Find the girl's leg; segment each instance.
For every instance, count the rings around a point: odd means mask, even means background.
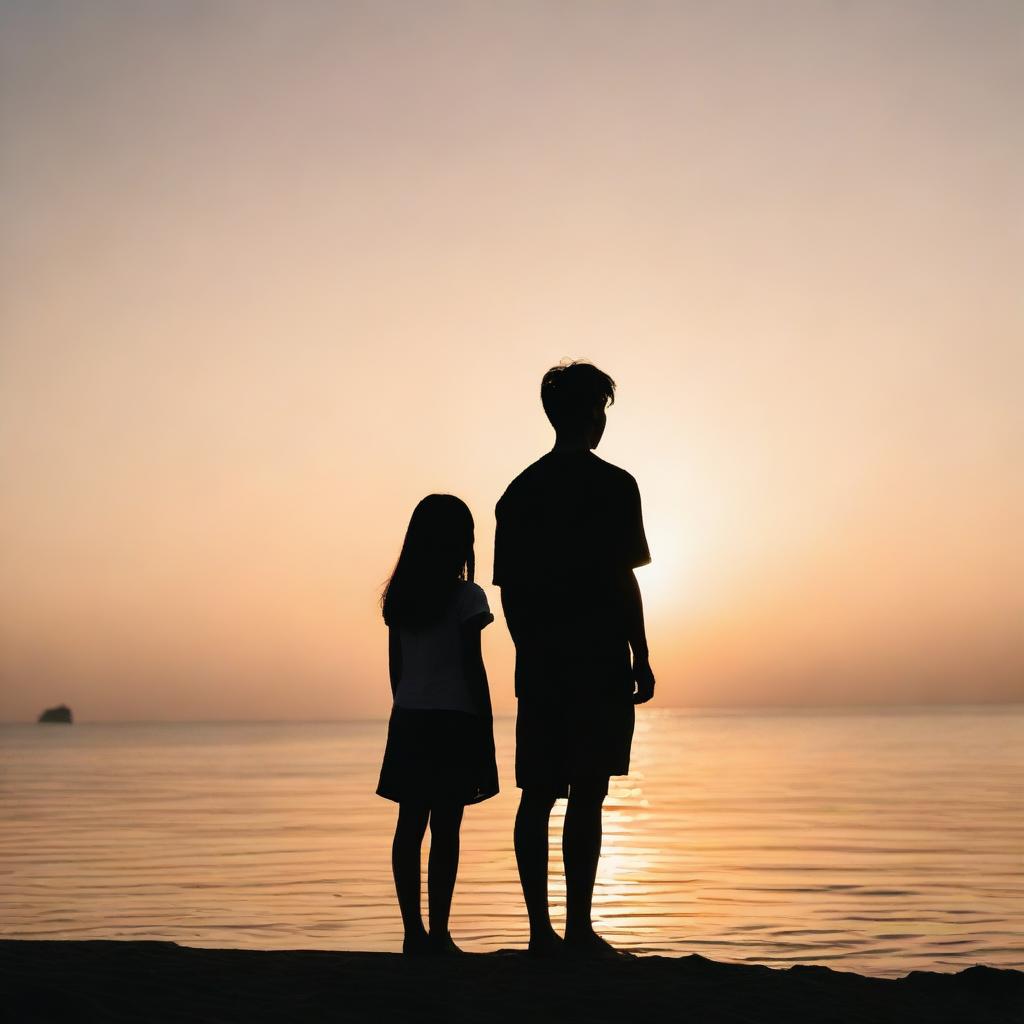
[[[448,925],[451,902],[458,868],[460,845],[459,833],[464,809],[462,805],[451,804],[432,807],[429,816],[431,842],[428,865],[428,886],[429,928],[431,943],[436,951],[455,951],[448,934]]]
[[[403,953],[412,953],[425,949],[427,944],[427,934],[423,924],[421,912],[421,845],[427,827],[429,811],[426,807],[400,803],[392,850],[392,866],[396,890],[404,927]]]

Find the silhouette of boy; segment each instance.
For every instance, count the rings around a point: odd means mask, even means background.
[[[515,826],[515,851],[530,923],[530,952],[542,955],[567,950],[588,954],[613,955],[614,949],[592,929],[591,905],[602,836],[602,806],[610,776],[628,773],[635,705],[652,699],[655,683],[648,657],[641,598],[633,569],[651,561],[642,521],[639,490],[633,476],[593,455],[606,425],[606,406],[614,401],[615,381],[590,363],[576,362],[551,368],[542,379],[542,405],[557,435],[553,449],[512,480],[496,507],[494,584],[500,586],[503,611],[516,648],[515,686],[518,705],[516,732],[516,782],[522,793]],[[568,797],[562,845],[566,879],[567,911],[564,943],[551,926],[547,896],[548,822],[555,799]]]

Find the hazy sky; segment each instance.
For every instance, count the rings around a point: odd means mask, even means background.
[[[84,719],[339,717],[387,712],[386,639],[375,605],[415,501],[437,489],[465,497],[477,519],[479,579],[489,587],[494,503],[511,477],[551,445],[538,394],[542,371],[563,357],[590,358],[621,386],[600,453],[639,479],[654,564],[639,571],[662,703],[697,704],[1024,699],[1024,411],[1024,216],[1024,9],[1019,2],[465,2],[5,2],[0,6],[0,491],[0,719],[23,719],[64,700]],[[500,614],[484,645],[498,710],[511,710],[511,645]]]

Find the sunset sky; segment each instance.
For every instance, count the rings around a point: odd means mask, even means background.
[[[479,577],[496,612],[500,595],[490,584],[494,504],[509,480],[553,441],[538,399],[543,370],[565,357],[593,360],[620,384],[599,454],[638,478],[654,563],[638,571],[662,705],[705,705],[1024,700],[1024,301],[1024,8],[1017,2],[489,2],[5,2],[0,26],[0,720],[26,720],[62,700],[82,719],[337,718],[387,713],[386,636],[375,604],[416,500],[434,490],[460,494],[476,515]],[[497,710],[512,710],[512,648],[500,613],[484,638]]]

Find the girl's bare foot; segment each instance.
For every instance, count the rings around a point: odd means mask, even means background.
[[[551,928],[538,934],[531,933],[528,949],[529,955],[540,957],[561,956],[565,950],[565,941]]]
[[[633,958],[633,954],[617,950],[609,943],[590,928],[578,931],[567,931],[565,941],[566,952],[580,956],[604,958]]]
[[[429,937],[425,929],[417,933],[406,933],[404,938],[402,951],[404,955],[427,955],[430,951]]]
[[[463,952],[454,942],[447,931],[442,935],[436,935],[432,933],[428,936],[429,953],[432,955],[440,955],[442,956],[463,954]]]

